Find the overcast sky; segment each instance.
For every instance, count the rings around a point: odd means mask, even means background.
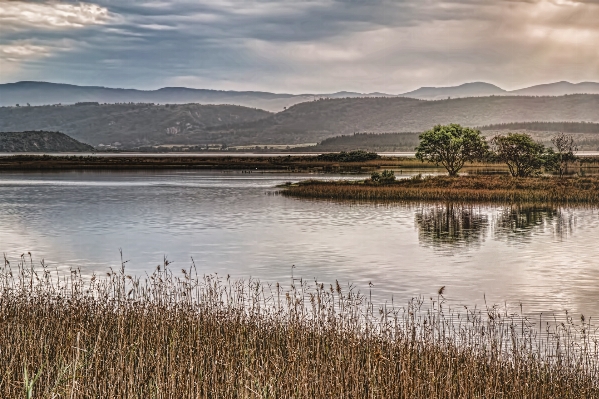
[[[294,93],[347,91],[401,93],[423,86],[448,86],[474,81],[484,81],[509,89],[556,81],[599,81],[599,0],[259,0],[183,0],[179,1],[101,0],[86,3],[63,1],[0,1],[0,83],[36,80],[88,85],[150,89],[172,86],[233,90],[257,90]]]

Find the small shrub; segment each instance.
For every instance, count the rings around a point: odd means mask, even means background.
[[[390,170],[385,170],[380,173],[378,172],[373,172],[371,175],[371,181],[376,183],[383,184],[388,184],[394,182],[396,178],[395,179],[394,171]]]
[[[359,150],[347,152],[343,151],[339,153],[335,153],[321,154],[316,157],[317,159],[322,161],[343,162],[362,162],[377,159],[381,157],[376,153]]]

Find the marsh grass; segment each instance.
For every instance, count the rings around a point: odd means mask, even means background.
[[[464,398],[587,398],[599,396],[598,352],[589,320],[574,321],[570,316],[563,323],[528,320],[501,308],[451,310],[445,302],[443,288],[430,302],[418,297],[402,307],[390,303],[377,306],[353,288],[294,279],[289,288],[252,280],[235,280],[213,276],[198,276],[194,266],[174,274],[167,261],[144,279],[126,275],[124,265],[118,271],[84,278],[78,269],[65,274],[50,270],[43,264],[36,266],[23,256],[16,266],[6,261],[0,272],[0,374],[0,397],[11,398]],[[22,374],[26,369],[36,380]]]
[[[594,204],[599,203],[599,177],[576,177],[560,178],[549,176],[530,178],[514,178],[507,176],[470,176],[450,177],[444,176],[424,177],[418,176],[407,179],[402,179],[390,184],[375,184],[369,181],[320,181],[312,180],[286,186],[281,193],[287,196],[332,199],[338,200],[417,201],[495,202],[508,203],[569,203]]]

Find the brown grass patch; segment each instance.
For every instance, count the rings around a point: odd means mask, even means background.
[[[504,176],[464,176],[453,178],[442,176],[421,178],[417,176],[409,179],[402,179],[390,184],[375,184],[369,181],[308,181],[288,186],[282,191],[283,195],[308,198],[319,198],[341,200],[353,200],[400,201],[408,200],[437,201],[457,201],[496,202],[509,203],[520,202],[543,203],[583,203],[592,204],[599,203],[599,177],[571,177],[562,179],[555,177],[515,178]]]
[[[598,346],[592,342],[589,323],[566,320],[538,333],[538,323],[496,308],[454,312],[444,302],[442,289],[432,303],[417,299],[401,308],[371,304],[366,297],[348,288],[296,280],[289,289],[253,281],[236,281],[214,277],[197,277],[192,266],[176,278],[165,264],[144,280],[126,275],[123,267],[119,272],[84,280],[76,269],[66,276],[55,274],[43,266],[35,268],[23,258],[18,266],[11,267],[8,261],[0,271],[0,396],[6,398],[24,397],[24,369],[40,377],[33,385],[33,397],[46,398],[471,398],[587,398],[599,396]]]

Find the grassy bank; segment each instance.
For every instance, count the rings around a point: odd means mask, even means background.
[[[5,170],[115,170],[138,169],[192,169],[209,170],[213,169],[232,170],[262,170],[296,172],[366,172],[382,168],[407,168],[422,164],[414,159],[406,159],[389,157],[357,162],[340,162],[320,159],[316,156],[209,156],[188,156],[182,155],[170,156],[54,156],[17,155],[13,156],[0,157],[0,171]]]
[[[99,397],[154,398],[488,398],[578,398],[599,396],[598,353],[587,322],[569,319],[537,335],[539,323],[545,328],[545,321],[523,319],[496,308],[455,312],[445,306],[442,291],[430,302],[416,299],[403,308],[374,306],[365,296],[338,284],[328,285],[298,280],[288,289],[255,281],[237,281],[213,277],[197,277],[193,267],[174,277],[165,264],[143,281],[126,275],[124,270],[84,280],[76,270],[61,278],[43,266],[35,268],[23,258],[18,266],[6,262],[0,273],[0,374],[0,396],[13,398],[26,397],[25,388],[31,388],[34,398],[95,398]]]
[[[567,203],[578,203],[595,204],[599,203],[599,177],[570,177],[561,179],[556,177],[514,178],[507,176],[484,176],[463,176],[456,178],[442,176],[402,179],[389,184],[376,184],[369,181],[316,181],[312,180],[286,186],[281,194],[295,197],[343,200],[409,201],[415,200],[496,202]]]
[[[280,156],[244,156],[228,155],[192,156],[181,154],[174,156],[136,156],[116,155],[112,156],[104,154],[100,156],[78,156],[16,155],[0,157],[0,171],[7,170],[11,171],[64,170],[118,170],[141,169],[188,169],[211,170],[246,170],[317,173],[322,172],[357,172],[367,173],[374,170],[391,169],[396,171],[414,169],[426,169],[435,170],[440,169],[433,164],[422,162],[414,158],[405,158],[382,156],[377,159],[366,160],[353,162],[331,160],[326,156],[294,155]],[[464,173],[489,169],[507,172],[507,167],[501,163],[469,163],[464,169]],[[575,170],[582,168],[588,173],[595,173],[599,168],[599,157],[585,157],[580,159],[580,166],[576,165]]]

